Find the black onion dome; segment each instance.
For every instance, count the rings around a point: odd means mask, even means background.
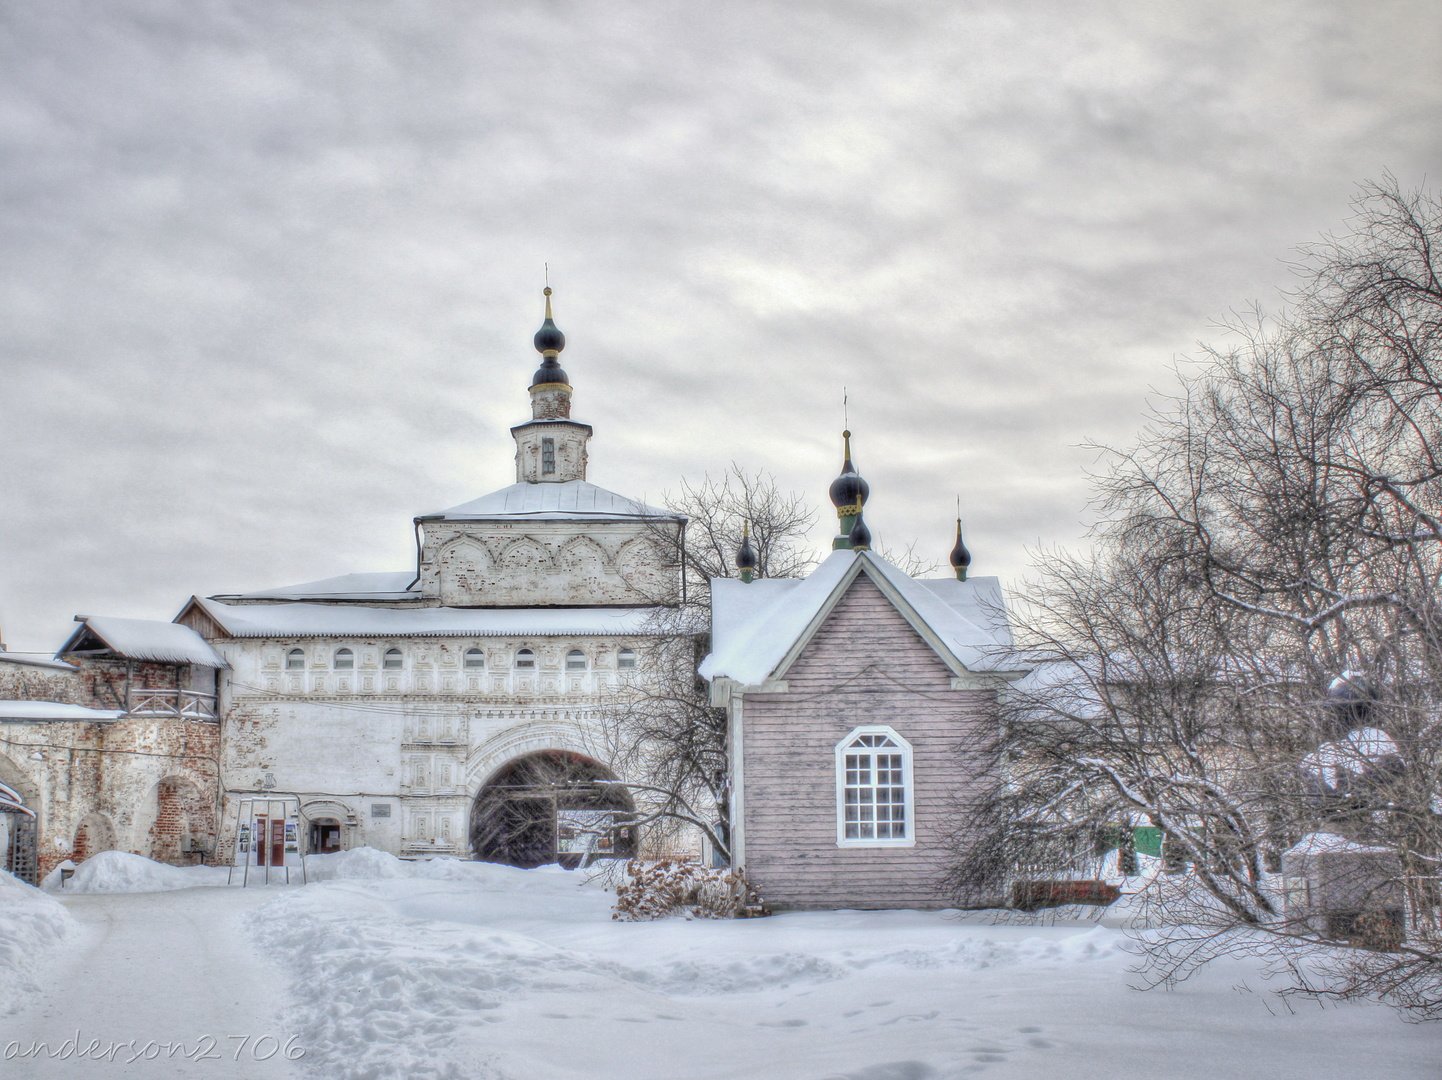
[[[857,513],[869,496],[869,485],[857,472],[851,462],[849,444],[850,434],[849,430],[843,432],[845,450],[841,474],[831,484],[829,490],[830,500],[840,513]]]
[[[743,535],[741,543],[737,550],[735,557],[735,565],[738,570],[747,571],[753,571],[759,566],[759,557],[747,531]]]
[[[871,543],[871,534],[860,514],[858,513],[856,520],[848,536],[849,542],[853,550],[869,550]]]
[[[972,559],[971,554],[963,542],[960,519],[957,520],[957,528],[956,543],[949,555],[949,562],[954,570],[964,570],[970,566]]]
[[[532,380],[532,386],[548,383],[569,383],[568,376],[558,363],[556,355],[565,348],[565,337],[553,321],[550,298],[552,289],[548,286],[543,290],[546,298],[544,322],[533,338],[534,348],[544,356],[543,363],[537,370]]]
[[[1326,704],[1341,719],[1359,725],[1365,723],[1376,697],[1375,692],[1366,676],[1358,672],[1347,671],[1331,681],[1325,693]]]

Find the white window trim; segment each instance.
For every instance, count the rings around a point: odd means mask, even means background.
[[[835,745],[836,816],[837,846],[848,848],[898,848],[915,846],[916,823],[914,807],[913,747],[890,726],[880,725],[863,725],[855,728]],[[846,778],[845,755],[853,742],[863,735],[883,735],[893,740],[902,757],[902,779],[904,790],[904,807],[906,835],[902,838],[873,839],[849,838],[845,835],[845,806]]]

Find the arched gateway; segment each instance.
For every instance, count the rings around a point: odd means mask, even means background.
[[[634,805],[628,792],[603,765],[576,753],[548,749],[516,758],[498,770],[482,787],[472,808],[470,835],[472,856],[481,860],[529,868],[557,861],[571,869],[595,857],[627,857],[635,851]]]

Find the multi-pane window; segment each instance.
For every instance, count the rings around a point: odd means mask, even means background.
[[[629,648],[622,648],[618,651],[617,662],[617,667],[621,670],[629,670],[636,668],[636,654],[634,650]]]
[[[541,444],[542,475],[555,474],[556,468],[555,439],[550,437],[542,437]]]
[[[335,652],[333,666],[335,670],[354,670],[354,655],[351,649],[347,648],[340,648]]]
[[[403,664],[403,656],[401,650],[397,648],[391,648],[386,650],[383,659],[383,668],[387,670],[397,670],[402,668]]]
[[[482,670],[485,666],[485,653],[479,648],[474,647],[467,650],[464,657],[464,667],[468,670]]]
[[[580,650],[572,650],[567,654],[565,663],[566,671],[572,673],[585,672],[588,667],[587,659],[584,653]]]
[[[892,730],[884,727],[863,727],[855,730],[837,746],[838,822],[838,843],[842,845],[884,846],[909,844],[913,841],[912,806],[911,746]]]
[[[303,650],[299,648],[293,648],[286,653],[285,669],[289,671],[301,671],[305,669],[305,655]]]
[[[535,655],[533,651],[529,649],[519,649],[515,655],[515,665],[516,669],[525,670],[532,670],[536,667]]]

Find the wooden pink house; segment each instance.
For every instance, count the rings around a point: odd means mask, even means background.
[[[841,908],[935,907],[999,902],[1000,897],[949,895],[940,884],[982,763],[978,756],[996,729],[997,696],[1017,675],[998,580],[965,577],[969,557],[959,540],[952,557],[954,578],[916,580],[869,550],[869,537],[859,515],[866,488],[855,476],[854,498],[837,503],[845,533],[832,553],[807,579],[750,581],[748,544],[739,556],[743,579],[713,581],[712,651],[699,669],[710,685],[712,703],[727,710],[732,784],[731,821],[733,857],[771,907]]]

